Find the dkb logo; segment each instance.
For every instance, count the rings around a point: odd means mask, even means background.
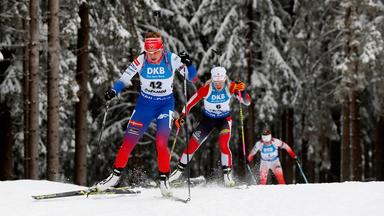
[[[155,67],[153,68],[149,67],[148,69],[147,67],[147,74],[155,74],[153,75],[158,74],[165,74],[165,69],[162,67]]]
[[[221,100],[225,98],[225,95],[223,94],[219,94],[221,95],[212,95],[212,99],[215,100]]]

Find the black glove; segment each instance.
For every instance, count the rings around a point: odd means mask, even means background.
[[[105,99],[105,100],[109,101],[110,100],[116,96],[116,91],[113,89],[108,89],[105,93],[104,95]]]
[[[180,59],[181,57],[181,62],[187,66],[187,67],[191,65],[192,63],[192,62],[189,56],[186,52],[181,52],[179,55]]]

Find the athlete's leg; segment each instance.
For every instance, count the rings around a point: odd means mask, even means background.
[[[153,114],[150,108],[148,110],[148,106],[144,106],[142,103],[138,103],[135,108],[133,112],[124,135],[123,142],[119,150],[115,160],[114,167],[116,169],[121,169],[125,167],[128,161],[129,156],[132,151],[136,145],[138,140],[143,134],[149,125],[153,118]]]
[[[170,168],[170,164],[168,146],[168,140],[171,129],[173,116],[174,104],[173,99],[172,101],[168,101],[164,103],[159,104],[157,107],[158,112],[156,114],[157,129],[156,136],[156,147],[158,159],[158,165],[160,184],[160,189],[163,196],[171,196],[172,194],[169,179]]]
[[[191,160],[194,154],[200,146],[206,139],[212,131],[213,127],[210,121],[205,118],[204,116],[190,138],[190,141],[187,148],[184,149],[182,154],[179,159],[179,163],[177,169],[173,172],[172,173],[169,180],[172,182],[180,178],[183,172],[184,168]]]
[[[235,182],[232,177],[232,155],[231,151],[229,147],[229,142],[231,134],[231,118],[230,116],[222,120],[218,121],[216,126],[219,130],[219,144],[221,155],[221,162],[223,171],[224,181],[225,186],[230,187],[231,187],[235,186]]]
[[[219,145],[221,153],[221,163],[223,167],[231,168],[232,166],[232,155],[231,151],[229,147],[229,143],[231,135],[231,119],[229,116],[225,121],[224,119],[222,123],[219,127]]]
[[[171,130],[173,114],[173,106],[170,107],[166,109],[161,110],[165,110],[158,115],[157,116],[157,126],[156,141],[156,145],[158,160],[158,165],[159,173],[168,175],[170,171],[169,151],[168,150],[168,141]]]
[[[213,127],[211,123],[208,118],[204,117],[203,118],[195,130],[190,138],[190,141],[188,145],[188,152],[186,147],[184,150],[182,155],[179,160],[180,163],[185,166],[188,162],[192,159],[193,155],[201,145],[207,138],[211,133],[213,131]],[[188,153],[189,161],[187,161],[187,160],[187,155]]]
[[[266,185],[267,181],[269,168],[268,163],[268,161],[265,161],[261,160],[260,165],[260,169],[259,173],[260,177],[260,184],[262,185]]]
[[[277,161],[274,161],[272,170],[274,174],[275,175],[278,182],[278,184],[286,184],[285,181],[284,177],[283,172],[280,161],[279,160],[275,160]]]

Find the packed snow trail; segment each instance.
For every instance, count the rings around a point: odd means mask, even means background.
[[[192,200],[186,204],[181,202],[176,202],[162,197],[158,188],[135,188],[142,192],[137,195],[102,195],[62,198],[47,200],[35,200],[30,196],[35,195],[76,190],[85,188],[79,186],[54,182],[31,180],[19,180],[15,181],[0,181],[0,211],[2,216],[18,216],[22,215],[35,216],[66,216],[70,215],[115,216],[129,215],[146,216],[185,216],[210,215],[230,216],[241,215],[248,216],[252,215],[269,216],[316,216],[343,215],[354,216],[369,215],[373,216],[380,215],[384,212],[384,182],[355,182],[320,184],[276,185],[260,186],[252,186],[247,189],[226,188],[216,185],[198,186],[191,189]],[[187,188],[174,188],[174,195],[183,198],[187,198]]]

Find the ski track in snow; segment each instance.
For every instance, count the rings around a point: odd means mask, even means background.
[[[368,215],[372,216],[381,215],[384,210],[384,182],[356,182],[311,184],[251,186],[247,189],[224,188],[218,185],[200,186],[191,188],[191,201],[186,204],[181,202],[173,201],[162,197],[158,188],[134,188],[141,190],[141,194],[135,195],[105,195],[83,196],[42,200],[34,200],[31,196],[36,195],[76,190],[84,188],[76,185],[40,180],[18,180],[14,181],[0,181],[0,212],[5,216],[53,216],[70,216],[74,215],[111,216],[133,215],[138,216],[203,216],[207,215],[228,216],[242,215],[285,216],[315,216],[336,215],[357,216]],[[185,188],[174,188],[173,192],[176,197],[187,199],[189,189]]]

